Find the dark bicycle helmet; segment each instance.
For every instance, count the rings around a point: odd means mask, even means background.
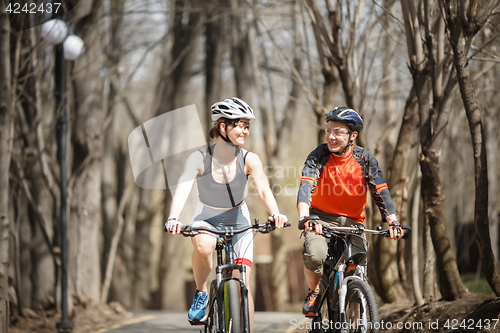
[[[347,125],[353,131],[360,132],[363,128],[363,121],[357,112],[350,108],[346,107],[336,107],[332,110],[328,112],[330,113],[325,114],[327,122],[330,121],[336,121],[341,122]]]

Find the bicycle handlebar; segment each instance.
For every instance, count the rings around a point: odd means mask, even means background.
[[[370,234],[381,235],[385,237],[390,237],[389,229],[383,229],[379,226],[374,230],[366,228],[361,224],[346,227],[342,227],[328,226],[322,225],[322,228],[328,232],[326,233],[337,234],[357,234],[359,235],[365,233]],[[313,228],[318,222],[315,221],[320,219],[317,215],[313,215],[302,218],[298,225],[299,230],[305,230],[305,223],[309,221],[313,221],[308,225]],[[401,228],[407,231],[403,235],[402,239],[407,239],[411,232],[411,227],[402,224]],[[322,235],[325,235],[324,231]]]
[[[237,234],[242,233],[250,229],[257,229],[258,232],[264,233],[268,233],[276,229],[274,221],[268,221],[263,224],[258,224],[259,219],[255,219],[254,224],[243,227],[244,228],[235,229],[232,227],[227,227],[223,230],[213,229],[209,229],[205,227],[193,227],[189,225],[184,226],[181,230],[181,234],[185,237],[192,237],[200,233],[200,231],[209,232],[214,234],[223,236],[226,235],[233,235]],[[284,225],[285,228],[291,226],[291,222],[287,221]]]

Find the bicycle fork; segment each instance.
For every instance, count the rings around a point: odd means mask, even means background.
[[[224,316],[220,316],[219,323],[220,324],[219,328],[221,333],[231,333],[226,331],[226,313],[225,305],[227,298],[225,285],[231,280],[235,280],[239,282],[240,288],[241,306],[243,323],[244,333],[249,333],[248,326],[249,328],[249,320],[248,290],[246,286],[246,266],[244,265],[235,264],[234,261],[232,247],[226,245],[226,260],[228,263],[222,265],[222,249],[225,247],[221,244],[217,244],[217,259],[216,276],[218,295],[222,295],[225,297],[218,297],[217,299],[219,312],[221,315],[224,310]],[[232,272],[237,269],[240,273],[240,278],[233,277]],[[219,245],[221,246],[219,251]]]

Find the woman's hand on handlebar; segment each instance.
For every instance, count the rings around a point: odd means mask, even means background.
[[[183,226],[183,224],[175,218],[169,218],[165,223],[164,227],[164,231],[175,235],[176,234],[180,234]]]
[[[282,214],[275,214],[271,216],[269,216],[268,220],[275,223],[275,227],[279,229],[284,227],[286,222],[288,222],[288,219],[286,215]]]

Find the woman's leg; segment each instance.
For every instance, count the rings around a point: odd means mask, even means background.
[[[213,235],[203,234],[198,234],[192,238],[194,248],[192,256],[192,267],[197,290],[203,292],[208,292],[208,285],[207,283],[208,277],[212,269],[212,259],[213,253],[215,249],[216,243],[216,239]]]

